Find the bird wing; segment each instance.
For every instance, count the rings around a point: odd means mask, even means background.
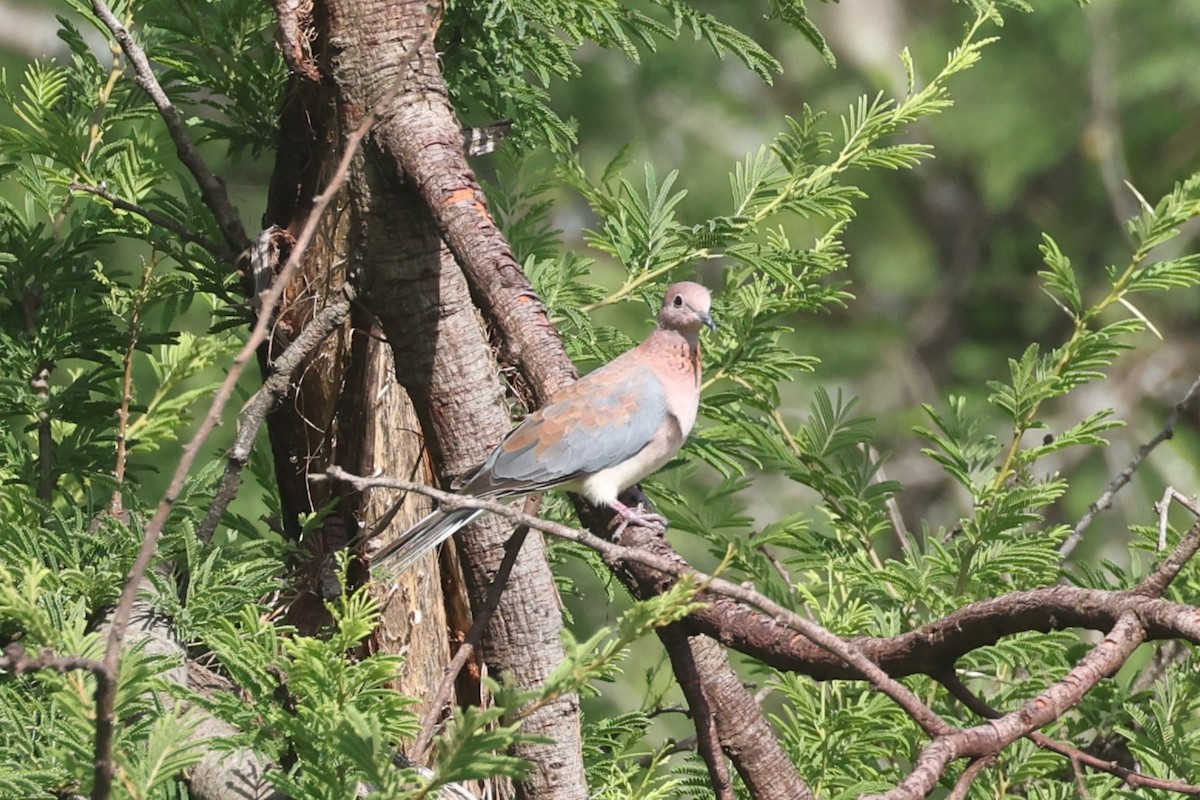
[[[663,385],[653,371],[643,364],[618,359],[564,388],[547,405],[534,412],[515,428],[467,482],[463,492],[479,495],[508,494],[549,488],[624,462],[644,448],[666,422],[669,412]]]

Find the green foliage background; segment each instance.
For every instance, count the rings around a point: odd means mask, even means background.
[[[1101,519],[1075,561],[1063,564],[1056,548],[1088,503],[1195,377],[1195,218],[1200,212],[1200,96],[1192,53],[1200,26],[1196,4],[1042,3],[1034,14],[1008,6],[1001,21],[978,3],[709,4],[668,1],[631,5],[483,1],[452,4],[442,33],[446,71],[466,122],[513,116],[518,136],[482,168],[496,213],[582,365],[604,360],[642,334],[664,283],[693,273],[717,291],[722,332],[709,340],[703,424],[680,462],[647,485],[674,523],[675,542],[703,568],[716,564],[841,634],[892,635],[981,598],[1065,579],[1108,588],[1128,587],[1146,570],[1158,538],[1147,503],[1169,482],[1195,492],[1194,429],[1144,469],[1134,502]],[[3,313],[0,331],[0,635],[64,652],[97,653],[96,619],[118,593],[138,532],[111,520],[92,530],[113,489],[113,419],[132,316],[139,315],[129,502],[136,514],[152,506],[247,317],[229,269],[207,254],[68,188],[71,181],[98,183],[217,237],[151,107],[95,42],[86,6],[72,3],[56,63],[8,58],[0,146]],[[442,743],[433,781],[390,768],[390,747],[414,733],[404,699],[382,687],[396,660],[351,656],[379,611],[359,592],[331,603],[335,629],[309,638],[270,621],[270,597],[280,586],[281,550],[254,520],[274,503],[265,463],[215,545],[199,547],[193,531],[220,468],[218,440],[173,516],[161,551],[177,568],[156,578],[156,600],[190,649],[236,680],[242,693],[197,703],[246,730],[243,739],[289,766],[277,783],[298,797],[343,796],[364,780],[388,796],[420,796],[438,783],[521,771],[502,751],[519,733],[511,726],[489,728],[501,711],[463,713]],[[664,739],[688,729],[660,708],[678,701],[649,630],[688,611],[689,586],[652,604],[630,605],[591,556],[562,545],[553,550],[572,617],[570,656],[552,685],[535,696],[497,685],[498,708],[516,709],[566,690],[584,689],[591,787],[599,798],[705,796],[703,768],[693,755],[667,757]],[[192,5],[153,0],[115,7],[146,25],[137,32],[220,171],[229,176],[246,221],[261,209],[283,67],[271,43],[270,7],[224,0]],[[818,683],[744,664],[753,680],[773,687],[766,703],[786,745],[819,796],[842,797],[895,785],[923,738],[888,700],[856,683]],[[90,734],[88,679],[41,674],[0,680],[0,797],[88,786]],[[1129,697],[1142,657],[1052,731],[1079,744],[1100,739],[1135,753],[1149,773],[1195,781],[1197,676],[1185,663],[1141,697]],[[162,658],[135,652],[125,658],[118,755],[128,796],[165,797],[185,792],[175,778],[199,753],[185,740],[190,720],[165,708]],[[1082,651],[1077,634],[1022,635],[970,654],[959,666],[996,707],[1010,708],[1065,672]],[[1068,765],[1019,743],[977,784],[987,796],[1065,797],[1077,791]],[[42,499],[37,420],[48,412],[56,445],[55,492]],[[922,678],[909,683],[952,721],[972,719]],[[1114,778],[1087,775],[1094,797],[1127,795]],[[895,530],[884,501],[895,494],[911,535]],[[1193,569],[1171,591],[1187,602],[1200,586]],[[29,380],[46,361],[55,365],[44,397]],[[271,669],[291,676],[282,699]]]

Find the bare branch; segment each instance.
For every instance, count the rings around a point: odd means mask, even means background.
[[[174,233],[185,242],[196,244],[223,261],[234,265],[237,255],[230,248],[212,240],[200,233],[191,229],[174,219],[158,212],[148,209],[125,200],[101,186],[72,182],[69,188],[73,191],[83,192],[97,196],[107,201],[115,208],[135,214],[145,219],[152,224]]]
[[[1102,642],[1090,651],[1065,677],[1013,712],[984,724],[938,737],[923,749],[914,766],[912,773],[895,788],[882,794],[866,796],[864,800],[920,800],[930,793],[951,763],[958,758],[994,755],[1017,739],[1055,720],[1079,702],[1082,697],[1103,679],[1120,668],[1145,637],[1145,631],[1135,613],[1124,613]]]
[[[1150,788],[1190,795],[1200,795],[1200,786],[1178,781],[1153,777],[1126,768],[1117,763],[1100,758],[1069,744],[1058,741],[1037,731],[1032,731],[1025,736],[1040,747],[1068,758],[1076,765],[1081,765],[1119,777],[1131,788]],[[999,719],[1004,715],[986,703],[967,687],[953,671],[936,678],[951,694],[973,712],[986,719]]]
[[[92,0],[92,10],[108,28],[133,66],[136,82],[149,96],[163,118],[180,160],[188,169],[196,181],[206,205],[213,213],[230,250],[239,253],[250,247],[250,242],[239,218],[229,199],[224,186],[211,171],[200,155],[181,116],[168,97],[155,76],[145,53],[103,0]]]
[[[1150,597],[1160,597],[1181,570],[1200,548],[1200,522],[1197,522],[1180,541],[1172,553],[1144,580],[1132,591]]]
[[[36,656],[31,656],[20,643],[14,642],[6,646],[0,659],[0,669],[16,674],[21,674],[43,670],[50,670],[61,673],[77,670],[85,670],[100,677],[104,671],[103,665],[100,661],[76,655],[59,655],[49,649],[44,649]]]
[[[960,776],[947,800],[966,800],[970,789],[976,779],[984,769],[993,764],[995,760],[995,756],[975,757]]]
[[[1162,428],[1152,439],[1140,446],[1128,465],[1113,478],[1099,498],[1089,506],[1088,510],[1076,525],[1072,533],[1059,547],[1059,551],[1064,557],[1069,556],[1082,540],[1084,532],[1101,512],[1111,508],[1114,497],[1131,479],[1134,473],[1149,454],[1161,443],[1172,438],[1174,434],[1174,429],[1184,411],[1200,394],[1200,377],[1198,377],[1181,400],[1177,402]]]
[[[243,407],[238,417],[238,428],[217,493],[197,531],[198,539],[206,542],[210,540],[230,503],[235,499],[240,488],[242,471],[248,461],[258,432],[274,405],[292,389],[292,380],[298,369],[305,364],[312,353],[348,316],[355,292],[349,285],[344,285],[340,297],[325,305],[304,328],[302,332],[273,362],[273,372]]]
[[[755,590],[712,576],[645,551],[624,547],[602,539],[585,529],[578,529],[526,515],[500,502],[445,492],[419,483],[387,477],[362,478],[333,465],[324,474],[329,478],[346,481],[359,490],[379,486],[414,491],[435,498],[447,508],[480,508],[543,532],[576,542],[599,552],[609,564],[624,562],[640,563],[674,577],[692,575],[707,591],[736,599],[762,611],[780,624],[797,632],[840,659],[890,697],[931,734],[938,735],[955,730],[931,710],[907,688],[889,676],[856,648],[817,624],[776,603]],[[316,480],[322,476],[309,476]]]
[[[142,309],[147,297],[150,282],[156,262],[152,259],[145,264],[138,289],[134,294],[128,329],[128,340],[123,359],[123,370],[121,402],[118,408],[118,421],[116,458],[113,475],[117,485],[110,503],[110,514],[117,517],[124,512],[122,487],[125,477],[127,462],[127,432],[130,406],[132,402],[133,366],[133,359],[140,333],[140,318]]]

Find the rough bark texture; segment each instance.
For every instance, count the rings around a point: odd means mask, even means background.
[[[758,705],[730,664],[723,648],[709,637],[693,635],[689,641],[696,667],[704,682],[705,693],[710,698],[722,749],[730,758],[755,800],[813,800],[814,796],[778,740]]]
[[[292,393],[270,414],[269,432],[284,509],[283,529],[295,539],[299,532],[297,514],[321,509],[333,498],[332,487],[307,480],[333,462],[356,472],[400,474],[428,480],[431,476],[415,411],[406,393],[397,385],[390,353],[369,315],[357,307],[341,333],[325,342],[295,382]],[[323,189],[342,148],[332,87],[293,75],[281,115],[280,136],[265,222],[279,227],[283,247],[298,232],[310,212],[312,197]],[[396,689],[418,698],[439,680],[448,656],[446,605],[440,582],[426,571],[413,571],[392,586],[373,588],[382,606],[381,620],[370,648],[406,655],[406,670],[397,680]],[[315,537],[307,537],[308,555],[295,580],[300,590],[290,606],[289,620],[305,631],[315,631],[328,620],[322,602],[339,589],[331,555],[362,531],[361,520],[370,525],[394,512],[381,536],[404,529],[428,510],[428,500],[411,494],[395,510],[393,492],[373,491],[362,497],[346,495]],[[344,191],[326,217],[297,277],[288,285],[271,340],[261,355],[265,370],[270,368],[270,358],[299,333],[325,298],[345,281],[349,231],[349,193]]]
[[[351,129],[400,76],[395,73],[410,48],[420,41],[420,55],[412,62],[403,91],[389,114],[385,114],[357,163],[351,181],[355,267],[360,270],[362,298],[377,315],[395,356],[397,378],[412,397],[430,453],[444,478],[454,477],[479,462],[511,427],[498,370],[460,269],[440,258],[441,240],[423,201],[406,180],[395,142],[402,141],[431,153],[452,153],[461,161],[461,134],[439,73],[426,3],[352,0],[328,1],[330,68],[338,86],[343,129]],[[491,672],[508,674],[523,686],[538,686],[562,660],[561,615],[541,536],[529,537],[484,642],[483,655]],[[524,720],[523,731],[551,738],[552,744],[520,746],[516,754],[532,762],[534,771],[518,788],[519,796],[533,798],[585,798],[577,699],[573,695],[550,704]],[[494,517],[474,526],[460,539],[473,603],[481,602],[500,559],[510,529]]]

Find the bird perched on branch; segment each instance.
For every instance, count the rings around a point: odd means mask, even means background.
[[[581,495],[594,505],[610,507],[623,517],[621,524],[665,525],[665,518],[621,503],[617,495],[666,464],[680,450],[697,417],[701,380],[700,327],[717,328],[710,314],[711,298],[708,289],[694,282],[679,282],[668,288],[654,331],[642,343],[555,393],[545,405],[525,418],[476,469],[466,475],[461,494],[499,499],[558,487]],[[462,508],[446,510],[437,509],[372,557],[373,568],[400,574],[426,553],[484,512],[480,509]]]

